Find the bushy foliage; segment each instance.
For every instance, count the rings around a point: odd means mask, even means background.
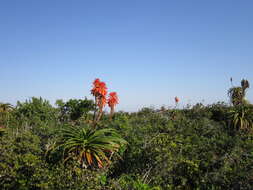
[[[83,117],[86,119],[87,119],[88,113],[95,110],[95,106],[93,101],[85,98],[84,100],[80,99],[71,99],[68,101],[66,103],[60,100],[59,99],[56,103],[60,111],[60,115],[59,117],[61,121],[75,121]]]
[[[23,103],[22,103],[18,101],[17,104],[16,109],[15,109],[13,114],[15,118],[23,123],[21,124],[25,124],[26,126],[31,128],[37,126],[35,125],[47,124],[52,121],[55,121],[55,110],[48,101],[41,98],[32,97],[31,99],[27,100]]]
[[[216,104],[216,105],[205,107],[194,107],[189,110],[176,110],[176,117],[171,115],[171,111],[160,113],[156,113],[150,110],[145,114],[137,115],[133,114],[130,120],[125,120],[122,124],[118,126],[126,136],[126,140],[130,143],[130,147],[126,152],[122,162],[121,162],[114,168],[113,177],[127,174],[133,175],[144,183],[152,184],[154,186],[158,186],[163,189],[252,189],[252,180],[253,170],[250,168],[253,163],[252,156],[253,146],[250,134],[232,133],[226,125],[229,121],[227,106]],[[203,111],[208,113],[197,113]],[[189,113],[192,109],[193,113]],[[220,117],[217,113],[221,113]]]
[[[89,118],[82,120],[82,124],[76,121],[84,116],[90,117],[89,113],[92,109],[92,101],[84,100],[88,104],[83,104],[78,100],[69,101],[68,106],[63,102],[56,109],[47,101],[40,98],[33,98],[23,103],[20,103],[9,112],[8,118],[0,118],[0,122],[5,123],[0,136],[0,189],[59,189],[118,190],[156,190],[197,189],[201,190],[244,189],[253,190],[253,135],[251,129],[253,111],[251,105],[231,106],[221,103],[205,106],[199,103],[191,108],[158,111],[151,108],[147,108],[135,113],[117,112],[111,120],[109,115],[104,115],[96,126],[90,125]],[[82,166],[75,157],[81,156],[87,165],[89,157],[83,157],[82,150],[88,147],[93,151],[97,152],[97,146],[111,160],[111,164],[104,167],[99,168],[96,160],[87,168]],[[109,149],[118,146],[114,146],[110,130],[118,137],[125,139],[128,143],[119,150],[120,157],[114,157]],[[73,156],[67,163],[61,160],[69,156]],[[51,150],[58,145],[62,145],[56,151]],[[95,127],[102,133],[96,135]],[[66,113],[67,120],[61,118]],[[69,111],[62,113],[67,106]],[[88,141],[93,142],[86,146]],[[64,149],[67,156],[63,155]]]

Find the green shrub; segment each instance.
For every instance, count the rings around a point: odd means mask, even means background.
[[[153,109],[144,109],[137,113],[130,113],[120,112],[116,113],[114,119],[110,121],[106,115],[96,127],[97,129],[89,127],[85,124],[80,126],[81,119],[85,114],[73,122],[68,111],[68,120],[62,120],[59,108],[53,108],[48,102],[41,99],[33,99],[24,103],[20,103],[17,108],[10,112],[8,120],[8,125],[4,126],[4,134],[0,139],[0,189],[60,189],[117,190],[176,190],[183,189],[216,190],[228,189],[235,190],[240,189],[251,190],[253,186],[253,135],[249,124],[252,120],[252,106],[248,105],[230,107],[222,103],[206,106],[199,104],[190,109],[176,109],[159,112]],[[101,168],[96,167],[99,162],[93,159],[93,165],[89,166],[88,161],[82,154],[86,152],[92,153],[93,150],[97,155],[99,150],[110,159],[111,164]],[[116,133],[116,139],[125,139],[129,144],[119,147],[119,141],[114,141]],[[118,151],[120,158],[115,156],[109,151],[112,146],[114,151]],[[61,162],[65,150],[65,158],[70,158],[66,163]],[[61,145],[58,150],[52,151],[52,146]],[[87,168],[83,167],[78,157],[82,159]],[[89,121],[89,112],[86,119],[82,123]],[[248,130],[233,130],[241,128]],[[234,118],[239,118],[236,123]]]
[[[249,105],[240,105],[233,107],[231,111],[229,113],[229,118],[231,122],[233,128],[239,130],[239,129],[244,130],[251,130],[253,126],[253,106]]]
[[[43,100],[40,96],[40,98],[33,97],[29,100],[26,100],[24,103],[18,102],[15,110],[13,114],[15,115],[16,120],[19,120],[21,125],[27,128],[32,128],[37,126],[38,125],[47,124],[51,122],[55,122],[56,116],[56,109],[52,107],[48,100]]]
[[[75,121],[83,117],[86,119],[87,119],[88,115],[89,112],[95,110],[95,105],[93,101],[85,98],[84,100],[80,99],[71,99],[65,103],[62,101],[58,100],[56,104],[58,105],[58,109],[60,110],[60,120],[63,121]]]

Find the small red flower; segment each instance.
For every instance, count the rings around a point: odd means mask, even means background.
[[[177,97],[175,97],[175,102],[178,103],[179,102],[179,98]]]

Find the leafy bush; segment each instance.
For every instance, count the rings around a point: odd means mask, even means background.
[[[46,124],[51,123],[49,122],[55,121],[55,115],[56,111],[47,100],[43,100],[40,96],[40,98],[33,97],[29,100],[26,100],[24,103],[18,102],[15,110],[14,113],[13,113],[17,120],[21,121],[22,125],[26,125],[26,127],[31,128],[32,128],[37,125]]]
[[[56,103],[59,108],[60,112],[60,120],[63,121],[75,121],[79,119],[83,116],[86,120],[87,119],[88,113],[95,110],[95,106],[93,101],[85,98],[84,100],[80,99],[71,99],[65,103],[59,99]]]
[[[161,190],[160,187],[151,187],[147,184],[143,183],[139,180],[132,177],[128,175],[122,175],[118,180],[111,182],[112,184],[113,190],[123,189],[126,190]]]

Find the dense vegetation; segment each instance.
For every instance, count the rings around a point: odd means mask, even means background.
[[[145,108],[135,113],[119,112],[107,114],[99,112],[103,97],[93,91],[96,101],[86,99],[80,100],[58,101],[55,108],[49,102],[41,98],[33,98],[23,103],[18,102],[16,108],[8,104],[1,104],[0,109],[0,189],[52,189],[123,190],[141,190],[208,189],[212,190],[231,189],[253,189],[253,135],[252,131],[253,119],[253,106],[244,100],[246,93],[242,84],[241,90],[237,90],[241,87],[232,87],[229,91],[233,105],[218,103],[206,106],[199,104],[183,109],[167,109],[163,108],[158,110]],[[235,95],[239,91],[239,96]]]

